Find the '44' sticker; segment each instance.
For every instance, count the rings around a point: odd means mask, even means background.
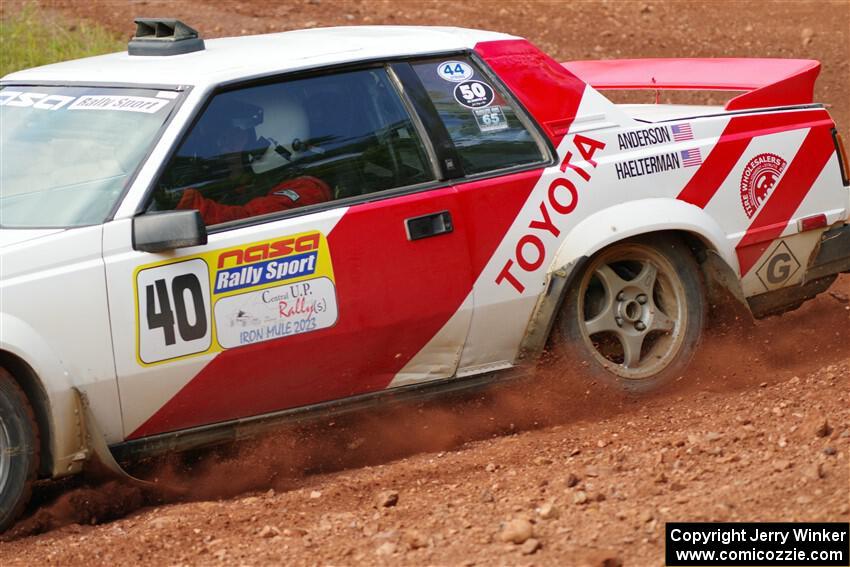
[[[437,70],[438,74],[442,79],[453,82],[462,82],[472,77],[474,72],[471,66],[465,62],[457,61],[446,61],[439,64]]]

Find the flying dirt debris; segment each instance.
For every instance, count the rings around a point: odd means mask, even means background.
[[[694,521],[751,520],[766,516],[797,520],[846,520],[848,516],[848,448],[850,441],[850,368],[846,348],[848,278],[843,277],[832,291],[787,316],[797,332],[786,333],[765,321],[749,326],[733,320],[709,333],[705,350],[684,379],[668,392],[640,400],[593,391],[566,391],[553,364],[542,368],[547,386],[531,397],[524,382],[462,399],[390,411],[368,412],[334,422],[283,430],[274,437],[191,459],[174,460],[136,473],[161,482],[189,480],[194,490],[186,502],[166,502],[126,485],[71,486],[59,493],[47,487],[40,503],[0,546],[2,556],[13,565],[28,565],[47,557],[60,564],[77,564],[82,554],[105,565],[124,557],[148,566],[171,562],[201,564],[220,556],[225,564],[283,562],[299,565],[316,562],[367,564],[383,558],[408,564],[481,562],[523,562],[522,544],[504,543],[502,534],[514,520],[528,520],[539,547],[532,553],[536,564],[600,564],[606,557],[641,564],[657,562],[664,522],[687,518]],[[397,492],[397,504],[384,508],[379,500],[389,491]],[[814,319],[837,331],[825,335],[807,324]],[[558,403],[566,393],[576,404]]]

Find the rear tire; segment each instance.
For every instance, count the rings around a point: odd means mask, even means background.
[[[681,375],[692,358],[700,339],[705,317],[705,296],[699,269],[691,253],[680,239],[668,236],[651,235],[636,238],[612,245],[593,256],[568,290],[556,329],[554,347],[568,360],[580,361],[593,378],[632,392],[641,392],[651,390]]]
[[[38,430],[31,407],[24,393],[8,372],[0,367],[0,533],[6,530],[21,514],[29,501],[32,484],[36,477],[39,462],[38,441]]]

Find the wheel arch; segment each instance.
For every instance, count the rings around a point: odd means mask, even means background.
[[[41,458],[38,476],[57,477],[80,472],[83,465],[84,445],[82,421],[71,381],[72,377],[54,351],[41,335],[26,322],[8,313],[0,313],[0,326],[3,330],[0,340],[0,364],[10,373],[26,395],[32,407],[39,429]]]
[[[653,233],[676,233],[685,235],[703,245],[703,249],[712,250],[734,271],[738,270],[738,261],[733,247],[727,241],[725,233],[716,221],[702,209],[679,200],[666,198],[654,198],[621,203],[599,211],[585,218],[572,229],[561,244],[550,265],[549,273],[562,268],[581,256],[589,257],[611,245],[633,237]]]
[[[737,274],[738,260],[722,229],[713,218],[700,208],[678,200],[657,198],[622,203],[597,212],[584,219],[569,232],[556,253],[547,273],[546,290],[538,300],[521,344],[518,357],[520,362],[535,360],[547,343],[567,290],[589,259],[606,248],[634,237],[650,235],[666,235],[683,240],[699,265],[704,277],[709,301],[719,300],[726,293],[748,308]]]

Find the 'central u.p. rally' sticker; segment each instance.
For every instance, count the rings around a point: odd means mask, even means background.
[[[137,339],[137,361],[143,366],[242,346],[335,326],[338,315],[335,280],[326,236],[316,230],[142,266],[135,271]]]

